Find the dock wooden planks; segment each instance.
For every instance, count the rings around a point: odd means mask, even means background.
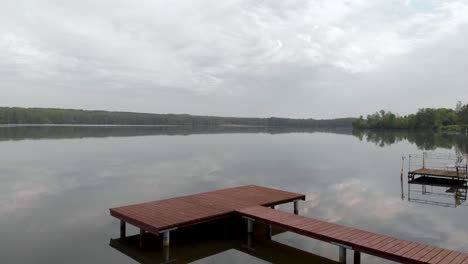
[[[110,209],[110,214],[119,219],[156,235],[165,230],[169,229],[182,227],[231,216],[235,210],[258,205],[267,206],[272,206],[289,202],[301,199],[305,200],[305,195],[253,185],[249,185],[185,196],[150,202],[119,207]]]
[[[468,254],[460,252],[439,248],[419,243],[399,239],[370,232],[310,218],[276,210],[260,206],[255,206],[235,211],[240,215],[254,220],[260,222],[278,227],[282,229],[327,242],[346,246],[351,248],[356,251],[383,258],[403,263],[428,263],[451,264],[468,264]]]

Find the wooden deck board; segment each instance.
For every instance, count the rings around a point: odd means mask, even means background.
[[[150,202],[124,206],[110,209],[111,215],[128,223],[157,235],[163,230],[176,227],[180,227],[231,215],[235,210],[259,205],[266,206],[276,205],[301,199],[305,200],[305,195],[301,194],[252,185],[232,188],[185,196]]]
[[[416,242],[413,242],[411,243],[405,247],[399,250],[394,252],[395,254],[399,255],[403,255],[408,252],[420,245],[420,244]]]
[[[454,259],[450,264],[460,264],[466,262],[464,261],[468,259],[468,254],[463,253],[461,254]]]
[[[380,242],[374,245],[372,245],[369,247],[375,250],[379,250],[383,247],[387,245],[387,244],[392,242],[397,239],[391,237],[387,237],[387,238]]]
[[[447,256],[453,252],[449,250],[445,250],[445,249],[443,250],[438,254],[432,258],[432,259],[428,262],[432,264],[436,264],[438,263],[442,260]]]
[[[445,263],[456,264],[468,262],[467,254],[463,253],[399,239],[349,227],[305,217],[260,206],[256,206],[237,210],[240,215],[265,224],[273,225],[282,229],[300,234],[327,242],[339,244],[346,246],[360,252],[395,261],[405,263]],[[307,219],[310,219],[310,224],[305,224]],[[280,218],[280,222],[275,220]]]
[[[420,259],[419,260],[425,263],[427,263],[438,254],[441,253],[444,249],[439,248],[435,248],[423,257]]]
[[[405,257],[411,257],[415,255],[419,252],[420,252],[425,248],[429,246],[423,244],[419,244],[418,246],[407,252],[402,255]]]
[[[452,252],[445,257],[439,262],[437,263],[440,264],[450,264],[457,256],[461,254],[460,252],[452,251],[450,251]]]
[[[435,247],[431,246],[428,245],[427,247],[423,248],[423,249],[412,256],[408,257],[411,259],[417,261],[419,260],[428,254],[435,249],[436,249]]]

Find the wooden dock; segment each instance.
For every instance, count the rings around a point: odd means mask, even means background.
[[[163,234],[163,243],[164,247],[169,247],[169,235],[171,231],[180,228],[234,216],[247,218],[247,231],[252,233],[254,222],[259,222],[272,226],[337,245],[340,250],[340,263],[346,263],[346,249],[353,249],[355,263],[360,263],[361,252],[383,258],[404,263],[428,263],[453,264],[468,263],[468,254],[439,248],[414,242],[402,240],[366,231],[305,217],[298,215],[298,200],[304,200],[306,195],[251,185],[179,197],[157,201],[114,208],[110,209],[111,215],[121,220],[120,238],[126,238],[126,222],[140,228],[140,244],[146,231],[156,235]],[[294,201],[294,214],[275,210],[269,207]]]

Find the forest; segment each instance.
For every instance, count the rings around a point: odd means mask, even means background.
[[[468,127],[468,104],[464,105],[459,101],[454,109],[444,108],[425,108],[419,109],[417,113],[403,116],[400,116],[389,111],[382,110],[373,114],[369,115],[364,119],[362,116],[353,122],[353,128],[358,129],[430,129],[453,130],[458,130],[465,131]]]
[[[52,124],[93,125],[165,125],[196,126],[252,126],[275,127],[301,127],[305,128],[324,127],[351,127],[356,118],[322,119],[301,119],[279,118],[274,117],[266,118],[219,117],[215,116],[202,116],[183,114],[157,114],[141,113],[79,110],[69,109],[39,108],[0,107],[0,124]]]

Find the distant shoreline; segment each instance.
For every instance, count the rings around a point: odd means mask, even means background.
[[[271,117],[266,118],[244,117],[198,116],[200,115],[178,114],[163,114],[119,112],[67,109],[41,108],[0,107],[0,125],[7,126],[111,126],[190,126],[194,127],[198,126],[241,127],[289,127],[304,128],[343,127],[350,128],[356,119],[351,117],[347,118],[327,119],[311,119],[313,118],[302,119]]]

